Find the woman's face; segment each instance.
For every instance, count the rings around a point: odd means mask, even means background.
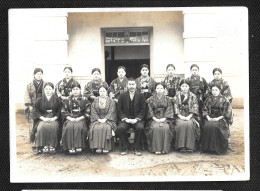
[[[38,81],[40,81],[42,78],[42,74],[43,76],[42,72],[37,72],[34,76],[34,78]]]
[[[51,96],[53,93],[53,88],[51,86],[47,85],[44,89],[46,97],[47,96]]]
[[[193,67],[191,70],[191,72],[193,76],[197,76],[199,73],[199,69],[197,67]]]
[[[181,90],[183,93],[187,93],[189,90],[189,85],[185,83],[181,85]]]
[[[77,97],[78,96],[80,95],[81,89],[78,87],[74,87],[72,90],[72,94]]]
[[[222,78],[222,74],[218,71],[215,71],[214,75],[214,79],[219,80]]]
[[[173,76],[175,73],[175,69],[174,68],[170,66],[170,67],[167,68],[167,73],[169,76]]]
[[[94,71],[92,75],[94,80],[99,80],[100,78],[100,73],[97,71],[95,71],[95,73]]]
[[[144,67],[141,69],[141,75],[145,77],[147,77],[149,73],[149,72],[148,68]]]
[[[163,94],[165,90],[163,86],[162,85],[158,85],[157,84],[156,89],[157,94]]]
[[[71,77],[72,73],[69,69],[65,69],[64,72],[65,78],[69,79]]]
[[[120,68],[120,70],[119,68],[117,73],[119,78],[121,78],[125,77],[126,73],[124,69]]]
[[[216,87],[212,87],[212,95],[214,96],[218,96],[220,94],[220,90]]]
[[[99,90],[99,93],[101,97],[105,97],[107,94],[107,90],[105,88],[101,87]]]

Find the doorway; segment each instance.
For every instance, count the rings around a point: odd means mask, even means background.
[[[102,34],[103,48],[104,61],[105,79],[109,85],[113,80],[117,78],[117,68],[120,66],[124,66],[126,69],[126,77],[128,78],[130,77],[137,78],[141,75],[140,72],[142,64],[147,64],[151,73],[150,65],[151,61],[150,59],[151,51],[151,39],[152,27],[129,27],[125,28],[106,28],[101,30]]]
[[[117,78],[117,68],[120,66],[124,66],[126,69],[126,77],[129,77],[138,78],[140,75],[141,64],[147,64],[150,68],[150,47],[149,45],[145,45],[143,46],[106,46],[105,49],[105,78],[106,82],[110,84],[112,80]]]

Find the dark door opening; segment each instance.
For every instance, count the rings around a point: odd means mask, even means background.
[[[150,45],[140,45],[138,46],[106,46],[104,50],[105,51],[104,56],[105,54],[105,79],[108,84],[109,84],[113,81],[112,80],[117,78],[117,68],[120,66],[124,66],[126,69],[126,78],[131,77],[136,78],[140,76],[141,64],[147,64],[150,68]]]

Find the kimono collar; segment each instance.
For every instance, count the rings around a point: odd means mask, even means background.
[[[121,80],[119,77],[117,77],[118,81],[122,82],[126,79],[126,77],[124,77],[123,76],[122,81]]]
[[[147,77],[143,77],[141,74],[141,81],[142,81],[148,80],[148,82],[150,78],[149,74]]]
[[[53,95],[48,96],[46,95],[47,100],[49,101],[52,96]]]
[[[66,82],[68,82],[72,80],[72,78],[71,76],[69,80],[68,81],[65,77],[64,80]]]
[[[37,81],[34,77],[33,82],[34,82],[38,84],[40,84],[44,81],[42,79],[39,81]]]
[[[191,78],[196,79],[194,80],[200,79],[200,75],[194,76],[192,74]]]
[[[174,74],[172,77],[168,75],[167,76],[167,77],[169,81],[171,77],[173,81],[173,79],[176,79],[176,76]]]
[[[92,82],[95,83],[100,84],[102,81],[102,79],[98,79],[97,81],[93,79]]]

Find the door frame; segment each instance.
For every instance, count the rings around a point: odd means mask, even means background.
[[[101,71],[104,71],[101,75],[104,80],[106,79],[105,72],[105,45],[104,41],[105,37],[105,31],[111,29],[129,29],[127,28],[148,29],[149,31],[150,37],[149,42],[150,40],[150,69],[149,74],[150,76],[154,76],[154,72],[153,55],[153,27],[149,26],[145,27],[145,26],[141,27],[104,27],[100,29],[101,35],[101,58],[102,56],[101,63]],[[138,44],[135,44],[131,46],[138,46]],[[130,46],[132,45],[127,45]],[[120,46],[119,44],[118,46]]]

